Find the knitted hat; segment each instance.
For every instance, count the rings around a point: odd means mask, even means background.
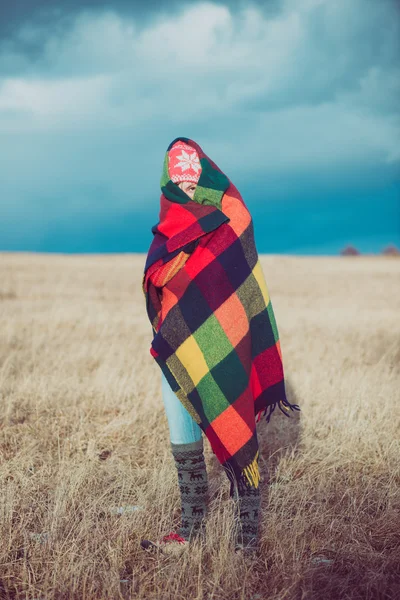
[[[198,154],[195,149],[182,141],[177,141],[171,148],[168,153],[168,168],[170,179],[175,183],[186,181],[197,183],[201,173],[201,166]]]

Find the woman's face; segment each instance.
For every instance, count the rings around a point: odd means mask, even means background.
[[[197,184],[196,184],[192,182],[181,182],[177,184],[191,199],[193,199]]]

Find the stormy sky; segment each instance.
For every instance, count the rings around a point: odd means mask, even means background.
[[[353,244],[365,252],[378,252],[389,243],[400,244],[400,9],[397,0],[276,0],[260,2],[130,1],[16,0],[0,3],[0,249],[69,252],[113,252],[146,251],[151,239],[150,227],[158,221],[159,183],[165,149],[174,137],[185,136],[196,140],[239,188],[254,217],[257,245],[262,253],[336,254],[345,244]]]

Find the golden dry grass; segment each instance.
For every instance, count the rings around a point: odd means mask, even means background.
[[[211,497],[206,544],[193,546],[188,555],[177,559],[149,557],[139,546],[140,537],[159,537],[179,522],[179,499],[175,468],[169,446],[168,426],[161,399],[159,369],[149,354],[151,334],[140,286],[144,256],[56,256],[0,253],[0,598],[93,599],[142,598],[147,600],[188,599],[297,599],[394,599],[400,597],[400,453],[399,449],[400,331],[400,260],[387,258],[323,258],[261,257],[277,318],[290,397],[301,405],[300,417],[288,419],[277,410],[268,426],[262,421],[257,425],[262,457],[262,559],[244,560],[232,553],[232,505],[228,497],[228,482],[205,440]],[[144,506],[143,511],[117,516],[110,511],[125,504]]]

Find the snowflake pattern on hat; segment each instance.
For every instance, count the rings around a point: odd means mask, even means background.
[[[183,142],[180,141],[173,145],[168,154],[169,156],[169,165],[168,167],[170,179],[175,183],[186,181],[197,183],[199,179],[201,171],[201,166],[198,154],[194,148]]]
[[[175,167],[181,167],[183,172],[189,169],[194,169],[197,174],[200,168],[200,164],[199,159],[196,152],[189,154],[183,150],[181,156],[176,157],[182,162],[177,163]]]

